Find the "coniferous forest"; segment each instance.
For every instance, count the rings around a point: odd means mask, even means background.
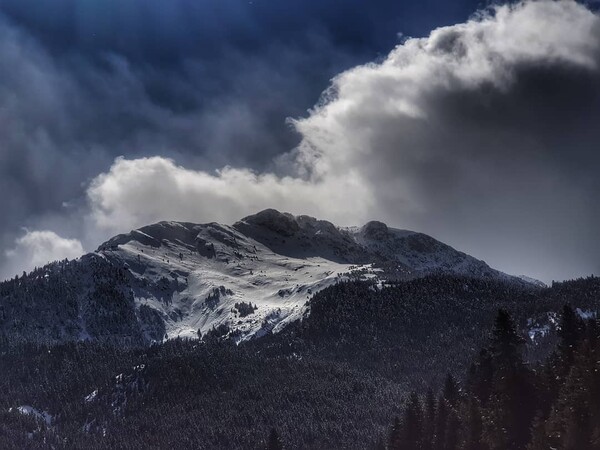
[[[430,390],[423,398],[415,392],[408,397],[401,415],[394,419],[388,439],[379,441],[377,448],[398,449],[463,449],[468,450],[523,449],[532,450],[551,449],[590,450],[600,448],[600,328],[597,320],[581,320],[568,304],[562,310],[558,344],[555,350],[543,363],[530,366],[523,359],[524,340],[518,333],[510,314],[503,310],[498,313],[489,342],[476,357],[461,384],[450,373],[437,394]]]
[[[600,419],[599,325],[593,313],[600,291],[600,279],[594,277],[561,283],[542,289],[501,281],[442,275],[378,286],[366,281],[343,282],[314,295],[303,320],[262,338],[238,343],[225,331],[219,329],[193,340],[175,339],[149,345],[120,340],[67,341],[62,344],[15,341],[5,329],[0,338],[0,448],[104,448],[309,449],[592,449],[599,448]]]

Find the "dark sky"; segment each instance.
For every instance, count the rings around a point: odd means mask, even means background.
[[[474,1],[321,0],[251,1],[225,0],[112,0],[96,1],[74,0],[0,0],[3,25],[17,31],[23,39],[31,40],[52,66],[84,95],[85,116],[70,117],[73,143],[78,149],[97,144],[112,155],[164,154],[168,152],[197,167],[239,164],[260,168],[271,161],[274,155],[287,151],[297,143],[298,138],[285,123],[285,118],[303,116],[315,103],[331,78],[345,69],[383,57],[399,42],[398,32],[410,36],[424,36],[434,27],[463,21],[483,3]],[[194,117],[194,124],[157,124],[143,111],[133,111],[131,101],[146,102],[145,107],[182,117]],[[137,140],[140,136],[164,141],[162,150],[144,148]],[[252,122],[241,128],[228,127],[231,121],[237,123],[243,114],[252,114]],[[107,94],[104,90],[113,88],[124,91]],[[70,113],[76,106],[67,105],[65,113]],[[122,83],[136,83],[134,87]]]
[[[398,227],[418,228],[510,272],[525,272],[548,280],[598,272],[600,260],[590,249],[599,209],[591,205],[599,189],[589,165],[597,163],[598,73],[580,61],[554,57],[564,47],[595,56],[597,32],[563,38],[559,34],[538,46],[524,34],[531,51],[523,57],[512,47],[487,45],[483,51],[498,54],[512,78],[504,84],[487,76],[477,86],[464,84],[463,73],[439,70],[427,89],[417,84],[433,76],[430,65],[417,66],[419,51],[404,52],[424,76],[408,79],[381,70],[374,74],[353,67],[385,61],[394,47],[410,37],[426,37],[439,27],[465,23],[486,1],[244,0],[0,0],[0,188],[5,195],[0,196],[0,275],[6,276],[49,258],[91,250],[111,234],[158,219],[217,220],[232,221],[257,208],[275,206],[296,213],[318,214],[344,225],[379,217]],[[471,71],[480,60],[461,61],[460,51],[481,44],[456,37],[453,28],[435,53],[446,52]],[[551,12],[523,12],[511,27],[542,27],[553,21]],[[574,5],[572,23],[557,23],[556,28],[585,24],[589,9],[563,0],[561,9]],[[354,188],[364,194],[361,204],[346,203],[347,213],[338,209]],[[313,199],[295,198],[299,182],[305,183]],[[345,97],[351,100],[351,116],[338,110]],[[345,170],[344,183],[334,183],[336,170]],[[320,189],[337,193],[325,200]],[[401,108],[423,109],[425,116]],[[145,175],[153,180],[152,186],[144,185]],[[549,235],[540,239],[543,224]],[[429,47],[418,50],[431,57]],[[331,90],[321,98],[335,76]],[[225,190],[238,185],[239,192]]]

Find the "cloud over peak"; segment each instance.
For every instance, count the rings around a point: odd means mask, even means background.
[[[108,172],[95,177],[88,189],[88,197],[91,209],[88,219],[91,226],[112,233],[162,220],[203,221],[216,221],[232,223],[242,217],[268,207],[301,211],[319,216],[330,215],[352,221],[360,218],[364,209],[368,208],[369,199],[366,191],[354,197],[354,208],[348,208],[346,193],[355,193],[360,190],[353,178],[319,181],[288,176],[281,177],[271,173],[257,174],[250,170],[227,167],[213,173],[191,170],[175,164],[172,160],[160,157],[151,157],[132,160],[118,158]]]

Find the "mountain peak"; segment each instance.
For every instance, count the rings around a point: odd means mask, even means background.
[[[117,246],[126,244],[132,241],[136,241],[141,244],[153,247],[160,247],[163,241],[179,241],[192,245],[197,234],[198,225],[191,223],[168,221],[162,221],[157,223],[141,227],[124,234],[120,234],[110,239],[99,246],[98,251],[113,248]]]
[[[248,216],[239,221],[248,224],[263,227],[278,234],[285,236],[291,236],[299,231],[300,227],[296,218],[292,214],[284,213],[274,209],[266,209],[253,215]]]
[[[388,235],[389,231],[388,227],[385,223],[378,221],[370,221],[364,225],[361,230],[364,236],[369,239],[377,240],[381,240],[385,239]]]

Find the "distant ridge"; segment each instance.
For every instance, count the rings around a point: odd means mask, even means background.
[[[432,274],[446,274],[540,286],[535,279],[513,277],[491,268],[485,263],[422,233],[392,228],[381,222],[372,221],[360,227],[338,227],[330,222],[303,215],[299,216],[268,209],[242,219],[231,226],[214,223],[159,222],[116,236],[99,246],[98,250],[74,261],[50,264],[21,279],[2,283],[0,303],[0,329],[25,340],[59,341],[89,339],[126,339],[136,342],[146,342],[181,336],[191,337],[215,331],[243,340],[279,331],[288,324],[302,318],[307,311],[306,302],[317,292],[340,281],[350,279],[368,279],[378,283],[417,278]]]

